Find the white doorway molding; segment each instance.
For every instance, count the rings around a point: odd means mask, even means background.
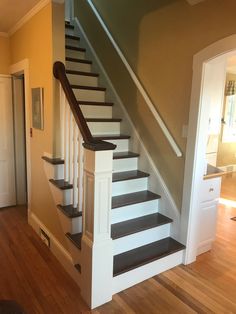
[[[29,102],[30,96],[29,74],[29,63],[28,59],[24,59],[24,60],[10,66],[10,73],[11,75],[15,75],[24,74],[24,81],[25,103],[25,125],[26,133],[25,131],[26,136],[25,140],[26,146],[26,157],[27,179],[27,188],[28,208],[28,220],[30,216],[31,200],[31,151],[30,142],[31,144],[30,135],[31,119],[30,100]]]
[[[199,218],[198,216],[200,199],[199,201],[200,188],[203,177],[204,169],[204,161],[202,157],[202,145],[204,144],[205,130],[201,122],[204,121],[204,109],[202,103],[202,92],[204,71],[207,63],[217,58],[227,58],[228,56],[236,54],[236,35],[231,35],[207,47],[195,55],[193,59],[193,73],[191,97],[190,103],[189,124],[187,143],[185,169],[183,195],[183,202],[181,216],[181,241],[186,244],[186,251],[184,263],[188,264],[196,260],[197,246],[197,237],[199,225]]]

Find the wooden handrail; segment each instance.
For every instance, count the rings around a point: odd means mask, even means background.
[[[66,96],[69,105],[74,117],[76,123],[80,131],[83,138],[84,142],[83,146],[88,149],[95,151],[106,150],[114,150],[117,146],[113,144],[105,141],[95,139],[92,135],[83,114],[78,104],[78,102],[75,96],[71,86],[67,77],[65,67],[63,63],[59,61],[56,61],[53,66],[53,73],[55,78],[59,80]]]

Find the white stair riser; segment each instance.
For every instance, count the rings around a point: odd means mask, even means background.
[[[68,74],[67,75],[67,76],[69,80],[70,84],[82,85],[89,86],[95,86],[95,88],[98,84],[98,78],[93,76],[80,75]]]
[[[91,64],[82,63],[69,61],[66,61],[66,69],[79,71],[90,72],[91,72]]]
[[[112,196],[116,196],[124,194],[132,193],[141,191],[146,190],[147,190],[148,180],[147,178],[137,178],[139,179],[127,180],[123,181],[115,182],[112,183]]]
[[[73,244],[71,240],[66,237],[66,238],[68,245],[69,250],[68,250],[70,253],[73,260],[74,264],[81,263],[81,250],[77,249],[79,248]]]
[[[153,228],[143,231],[130,235],[114,240],[113,241],[114,255],[120,254],[122,253],[139,247],[162,239],[168,237],[170,234],[170,224],[165,224],[167,225],[164,225]]]
[[[116,172],[128,171],[137,170],[138,168],[138,158],[126,158],[122,159],[117,159],[113,160],[113,170],[114,174]]]
[[[152,200],[147,202],[139,203],[135,204],[112,209],[111,214],[111,222],[112,224],[120,222],[127,220],[136,218],[151,214],[158,212],[158,200]]]
[[[57,208],[59,217],[63,232],[66,234],[68,232],[73,233],[71,234],[82,232],[82,217],[80,217],[70,218],[64,215],[61,211],[61,210],[58,209]]]
[[[57,180],[65,178],[64,177],[64,165],[62,164],[58,165],[54,165],[49,163],[46,161],[44,161],[44,167],[47,172],[48,178],[49,179],[53,179]]]
[[[84,105],[80,105],[80,107],[82,111],[85,118],[112,118],[112,106],[102,106]]]
[[[83,52],[75,50],[70,49],[66,49],[66,57],[68,57],[80,59],[85,59],[85,52]]]
[[[103,91],[95,90],[77,89],[73,89],[74,92],[76,97],[78,100],[87,101],[91,101],[104,102],[105,100],[105,92]]]
[[[74,29],[65,28],[65,34],[70,35],[76,35],[74,33]]]
[[[106,134],[115,135],[119,135],[120,133],[120,122],[88,122],[88,125],[90,130],[93,135]]]
[[[74,46],[75,47],[79,47],[79,43],[80,41],[76,39],[66,38],[65,43],[66,41],[66,45]]]
[[[118,276],[113,277],[113,294],[115,294],[132,286],[152,277],[156,275],[172,268],[178,265],[182,264],[183,258],[183,252],[185,251],[181,251],[174,253],[162,258],[147,264],[134,269]]]
[[[116,145],[116,150],[115,148],[114,152],[121,152],[128,151],[129,149],[129,139],[121,139],[119,140],[107,140],[107,141]]]

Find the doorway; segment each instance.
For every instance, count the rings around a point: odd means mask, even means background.
[[[13,99],[13,106],[14,140],[15,162],[15,169],[16,191],[16,205],[27,205],[27,179],[26,156],[26,139],[25,116],[25,95],[24,88],[25,90],[24,81],[24,74],[20,74],[16,75],[13,75],[12,79]]]
[[[210,94],[204,93],[204,83],[207,77],[211,79],[210,85],[215,83],[215,76],[214,71],[218,71],[224,74],[226,61],[231,56],[236,55],[236,35],[232,35],[215,43],[204,49],[194,56],[193,69],[193,75],[191,99],[190,110],[188,135],[186,157],[184,182],[183,203],[181,218],[181,235],[182,239],[186,244],[186,253],[184,263],[187,264],[194,262],[198,253],[199,230],[209,230],[212,224],[206,224],[208,215],[202,219],[201,215],[202,213],[203,205],[207,205],[204,212],[210,211],[217,204],[212,201],[219,199],[220,191],[220,184],[216,182],[216,186],[211,186],[210,182],[203,179],[206,168],[206,149],[208,136],[210,104]],[[224,83],[222,79],[221,83],[224,91]],[[208,199],[209,193],[214,199]],[[216,127],[213,122],[212,128]],[[223,90],[218,87],[218,91]]]

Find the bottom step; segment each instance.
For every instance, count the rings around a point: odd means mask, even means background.
[[[113,294],[117,293],[143,281],[156,275],[172,268],[183,263],[183,255],[185,246],[171,238],[167,238],[163,239],[127,252],[114,256],[113,287]]]
[[[158,241],[145,245],[118,255],[114,256],[114,261],[113,276],[116,276],[151,262],[164,257],[171,254],[184,249],[185,246],[173,239],[169,237]]]

